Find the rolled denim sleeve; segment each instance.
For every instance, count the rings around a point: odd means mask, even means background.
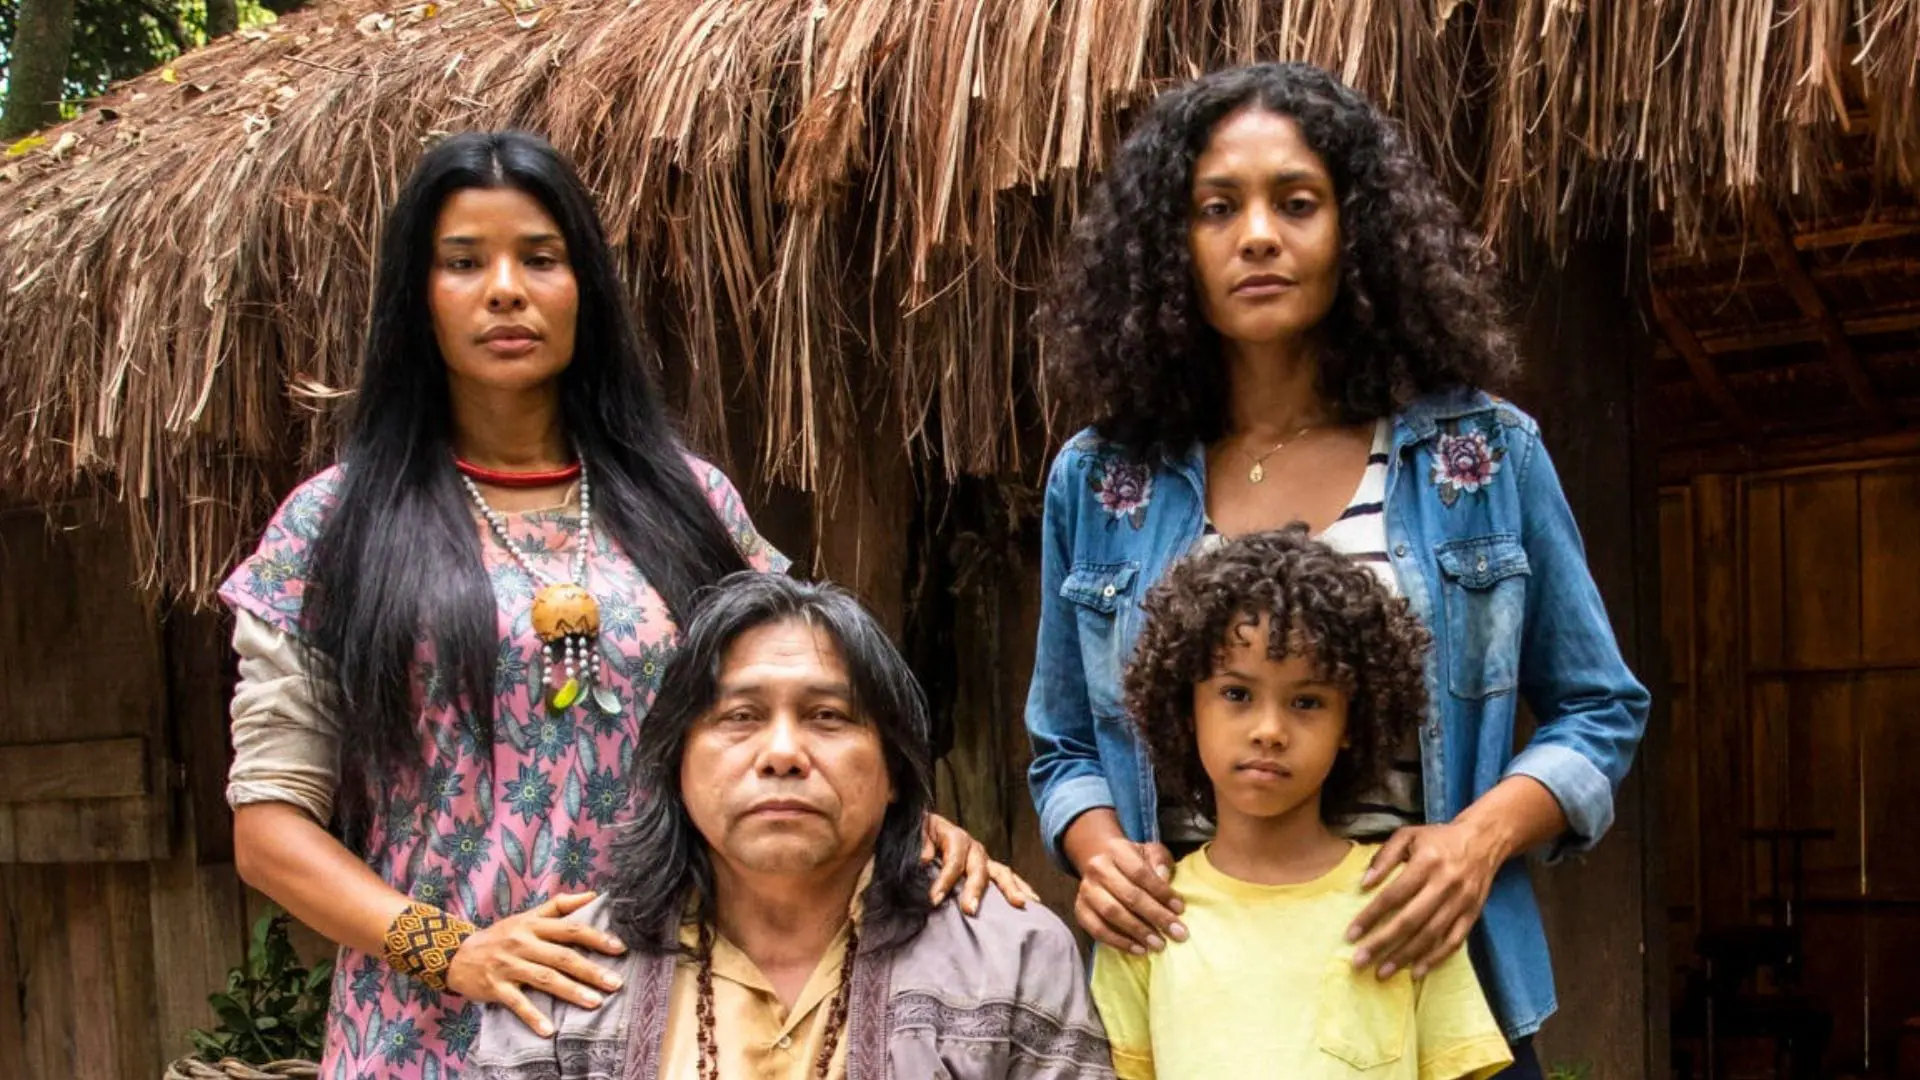
[[[1582,539],[1547,449],[1535,433],[1518,477],[1525,524],[1523,539],[1531,569],[1520,669],[1520,689],[1539,724],[1530,742],[1510,763],[1505,774],[1530,776],[1552,792],[1566,817],[1569,832],[1549,847],[1548,861],[1590,849],[1607,831],[1615,817],[1614,798],[1628,771],[1645,728],[1650,706],[1649,692],[1627,667],[1587,561]]]
[[[1075,818],[1090,810],[1115,806],[1100,759],[1078,638],[1076,615],[1060,592],[1071,565],[1074,512],[1072,471],[1078,452],[1071,444],[1058,455],[1049,476],[1043,512],[1040,619],[1034,669],[1024,716],[1033,753],[1027,776],[1047,849],[1061,867],[1074,873],[1061,848],[1064,831]]]

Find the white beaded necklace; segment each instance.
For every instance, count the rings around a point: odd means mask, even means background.
[[[590,484],[584,462],[580,474],[580,509],[571,567],[571,580],[560,581],[537,567],[509,535],[505,517],[489,505],[472,478],[462,473],[460,478],[495,539],[538,587],[531,606],[534,631],[542,642],[544,666],[540,681],[549,688],[548,704],[558,712],[585,698],[591,700],[601,711],[611,714],[619,711],[619,699],[606,684],[597,642],[600,627],[598,603],[587,589],[587,559],[592,545]]]

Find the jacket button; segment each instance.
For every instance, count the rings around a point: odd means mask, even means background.
[[[1404,542],[1396,545],[1395,550],[1395,555],[1404,558],[1407,554],[1407,546]]]
[[[1487,571],[1489,566],[1489,562],[1484,556],[1478,559],[1476,566],[1477,571],[1483,573]]]
[[[793,1040],[790,1035],[783,1035],[777,1040],[775,1045],[782,1050],[787,1050],[791,1048]]]
[[[1103,597],[1110,599],[1117,595],[1117,588],[1109,583],[1103,590]]]

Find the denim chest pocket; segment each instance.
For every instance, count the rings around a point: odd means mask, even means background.
[[[1405,1055],[1415,1011],[1414,988],[1410,973],[1402,971],[1383,981],[1368,971],[1356,971],[1347,959],[1329,961],[1319,987],[1314,1032],[1317,1049],[1344,1064],[1356,1077],[1399,1061]]]
[[[1140,578],[1139,565],[1133,562],[1111,563],[1075,563],[1061,586],[1061,596],[1075,605],[1083,667],[1090,710],[1096,717],[1112,720],[1124,715],[1120,682],[1126,662],[1135,590]]]
[[[1435,552],[1443,584],[1450,692],[1458,698],[1477,699],[1512,692],[1517,684],[1520,647],[1526,614],[1527,582],[1531,571],[1527,554],[1518,537],[1508,533],[1442,543]]]

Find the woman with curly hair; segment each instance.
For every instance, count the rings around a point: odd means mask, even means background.
[[[1355,966],[1424,975],[1473,935],[1475,959],[1508,1039],[1523,1043],[1555,1008],[1550,959],[1522,853],[1581,851],[1602,837],[1645,722],[1649,697],[1622,660],[1555,470],[1532,419],[1491,393],[1518,369],[1493,262],[1392,123],[1361,96],[1310,65],[1272,64],[1213,73],[1161,96],[1129,136],[1078,228],[1045,319],[1050,395],[1088,429],[1071,439],[1053,464],[1045,501],[1041,627],[1026,717],[1035,752],[1029,775],[1047,845],[1082,879],[1075,914],[1096,939],[1115,948],[1153,952],[1186,938],[1181,899],[1167,882],[1174,854],[1206,841],[1213,824],[1171,801],[1126,716],[1119,678],[1140,628],[1140,600],[1180,557],[1229,537],[1301,522],[1332,547],[1368,564],[1432,631],[1424,721],[1343,829],[1362,838],[1389,836],[1365,878],[1376,898],[1354,921]],[[1539,723],[1524,749],[1513,750],[1519,698]],[[1517,1076],[1537,1067],[1519,1044]]]
[[[1178,564],[1148,593],[1145,628],[1124,678],[1124,699],[1170,801],[1218,823],[1213,839],[1181,860],[1172,874],[1193,939],[1181,948],[1140,955],[1102,948],[1096,958],[1092,985],[1120,1080],[1173,1076],[1317,1076],[1341,1062],[1380,1080],[1453,1080],[1491,1076],[1512,1060],[1467,957],[1456,952],[1419,978],[1404,969],[1381,981],[1345,962],[1354,950],[1343,934],[1366,901],[1359,886],[1379,846],[1352,843],[1329,826],[1353,817],[1390,767],[1399,744],[1419,726],[1427,704],[1421,661],[1430,637],[1403,599],[1392,597],[1376,575],[1294,527],[1246,536]]]

